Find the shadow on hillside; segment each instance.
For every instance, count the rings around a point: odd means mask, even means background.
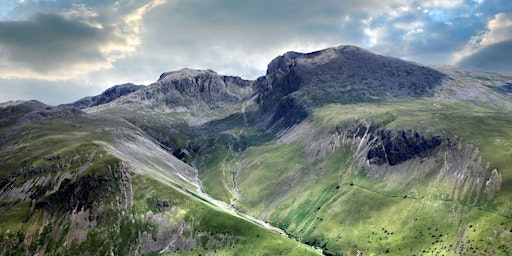
[[[202,144],[202,146],[209,141],[211,145],[221,142],[222,145],[236,151],[243,151],[249,147],[262,145],[275,139],[275,136],[255,127],[259,119],[259,111],[254,111],[250,112],[246,112],[245,115],[241,113],[235,113],[224,118],[210,121],[200,126],[194,127],[190,127],[196,136],[193,140],[195,144]]]
[[[500,86],[489,86],[489,88],[498,93],[503,94],[507,97],[512,98],[512,83],[507,83]]]

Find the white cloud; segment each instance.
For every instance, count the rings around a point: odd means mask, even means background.
[[[489,32],[487,32],[481,41],[481,45],[488,45],[499,42],[507,40],[512,38],[512,13],[501,13],[497,14],[493,20],[489,21],[488,26]]]
[[[494,16],[494,18],[489,21],[487,25],[487,31],[481,33],[470,38],[466,45],[460,50],[452,54],[453,63],[456,63],[466,58],[491,45],[502,42],[512,39],[512,13],[499,13]]]
[[[420,1],[421,5],[425,8],[437,8],[448,9],[460,7],[463,5],[464,5],[464,0],[427,0],[423,1]]]
[[[166,2],[162,0],[153,0],[124,16],[118,14],[113,10],[104,9],[98,10],[84,4],[74,4],[69,8],[62,9],[55,13],[38,13],[25,20],[15,21],[0,21],[0,77],[5,79],[26,78],[55,81],[68,79],[89,74],[94,71],[109,69],[113,68],[115,62],[126,57],[135,52],[140,42],[140,29],[142,25],[143,16],[152,9]]]

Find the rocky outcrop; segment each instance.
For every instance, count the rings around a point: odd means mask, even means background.
[[[258,102],[262,111],[273,116],[272,122],[285,122],[279,119],[285,116],[293,116],[294,121],[307,115],[283,114],[283,103],[292,102],[300,109],[310,109],[328,104],[336,103],[343,104],[359,102],[371,102],[398,99],[411,99],[434,96],[434,89],[446,78],[444,74],[431,68],[403,60],[379,55],[354,46],[340,46],[306,54],[290,52],[276,58],[269,64],[266,76],[260,78],[254,83],[259,93]],[[298,108],[289,108],[290,113],[297,112]]]
[[[25,115],[33,111],[38,111],[47,108],[51,109],[51,107],[41,102],[34,100],[29,101],[11,101],[3,103],[0,103],[0,127],[4,127],[11,124],[16,122]],[[0,137],[4,137],[9,134],[5,134]]]
[[[418,133],[418,132],[410,130],[404,131],[398,131],[382,130],[378,136],[377,143],[368,151],[367,158],[371,164],[381,165],[386,163],[390,165],[395,165],[406,161],[414,157],[424,157],[431,153],[445,141],[441,136],[435,135],[430,136]]]
[[[47,107],[48,105],[45,104],[36,100],[25,101],[19,100],[21,101],[11,101],[3,103],[0,103],[0,110],[2,114],[2,115],[15,112],[16,111],[30,109],[35,109]]]
[[[271,123],[274,130],[278,130],[284,128],[289,128],[303,121],[309,114],[306,108],[298,103],[297,100],[292,97],[284,97],[279,100],[272,117]]]
[[[64,106],[71,106],[76,108],[83,109],[100,105],[108,103],[120,97],[138,90],[143,88],[143,85],[135,85],[131,83],[125,83],[127,84],[117,85],[112,87],[106,90],[99,95],[95,96],[86,97],[72,103],[64,104]]]
[[[117,103],[122,105],[135,103],[139,102],[150,108],[157,109],[170,109],[176,111],[187,109],[190,110],[210,110],[247,99],[253,94],[252,83],[251,81],[241,79],[240,77],[222,76],[211,70],[201,70],[183,69],[178,71],[163,73],[160,77],[158,81],[135,93],[121,99]]]

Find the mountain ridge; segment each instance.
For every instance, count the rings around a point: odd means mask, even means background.
[[[300,89],[302,82],[304,87],[309,87],[314,84],[326,87],[334,85],[316,75],[314,70],[301,70],[301,72],[309,72],[310,77],[305,82],[302,78],[294,77],[294,69],[308,69],[308,66],[315,66],[332,76],[338,76],[332,81],[340,81],[346,84],[355,82],[354,76],[369,75],[379,75],[378,69],[384,68],[379,82],[378,77],[364,83],[367,91],[363,93],[362,98],[357,100],[371,101],[381,97],[383,101],[390,98],[435,97],[435,86],[446,84],[443,80],[457,80],[450,76],[457,73],[475,74],[475,76],[494,73],[489,73],[466,70],[452,66],[440,65],[426,66],[412,62],[377,54],[356,46],[342,45],[309,53],[289,52],[275,58],[269,63],[266,74],[254,80],[244,80],[237,76],[221,75],[210,69],[201,70],[187,68],[162,73],[155,83],[151,83],[152,87],[162,86],[165,82],[169,83],[180,84],[180,79],[200,79],[200,76],[218,76],[224,83],[229,82],[246,87],[246,92],[230,92],[227,88],[223,95],[232,101],[239,101],[245,99],[254,94],[259,94],[258,99],[264,109],[266,97],[280,98]],[[184,94],[199,94],[207,88],[199,88],[196,81],[190,81],[193,82],[175,89],[178,91],[168,101],[172,102],[176,98],[182,98]],[[172,104],[182,105],[193,102],[181,99]],[[122,94],[106,102],[94,106],[109,103],[126,94]],[[350,92],[350,88],[342,88],[338,87],[334,89]],[[132,84],[126,84],[118,86],[114,86],[109,89],[115,89]],[[63,105],[81,104],[81,100]],[[211,93],[215,93],[221,88],[215,88]],[[155,92],[146,92],[154,97]],[[101,94],[93,97],[98,97],[105,94],[108,90]],[[414,77],[414,72],[421,73]],[[279,82],[282,78],[289,80]],[[220,100],[219,95],[214,100]],[[214,102],[210,100],[206,105]],[[143,86],[137,86],[140,90]],[[187,91],[193,87],[193,91]],[[349,98],[353,95],[344,96]],[[267,86],[273,84],[272,88]],[[291,86],[287,82],[295,85]],[[244,95],[236,95],[240,93]]]
[[[92,107],[105,104],[110,102],[120,97],[138,90],[145,86],[139,85],[135,85],[131,83],[124,83],[126,84],[116,85],[109,88],[100,94],[95,96],[91,96],[80,99],[72,103],[62,104],[62,106],[66,106],[75,107],[81,109]]]
[[[482,254],[507,255],[511,252],[512,236],[512,174],[510,155],[512,105],[509,90],[512,77],[506,74],[484,73],[449,67],[431,67],[381,55],[353,46],[341,46],[310,53],[288,52],[272,60],[265,75],[255,80],[220,75],[211,70],[185,69],[163,73],[156,82],[75,114],[50,115],[27,122],[18,122],[34,111],[72,112],[77,108],[48,106],[37,102],[4,103],[0,109],[8,121],[0,124],[2,148],[0,152],[0,214],[1,254],[67,253],[116,254],[261,254],[296,254],[352,255],[358,253],[383,255],[424,254]],[[27,105],[27,109],[13,109],[12,105]]]

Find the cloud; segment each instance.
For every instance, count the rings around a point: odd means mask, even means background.
[[[47,80],[65,80],[99,70],[111,69],[116,61],[134,52],[140,43],[139,34],[143,14],[164,2],[160,0],[154,0],[124,16],[106,15],[115,14],[115,10],[105,9],[99,11],[82,4],[74,4],[70,9],[62,9],[55,13],[37,13],[24,20],[16,20],[0,21],[0,78],[8,79],[17,78],[27,78]]]
[[[466,68],[484,71],[490,71],[506,73],[512,73],[512,40],[508,40],[495,43],[491,44],[481,48],[475,52],[470,55],[465,57],[458,62],[457,65]]]
[[[509,53],[512,49],[511,45],[512,39],[512,13],[498,13],[487,23],[486,31],[472,37],[463,48],[452,55],[455,63],[460,66],[479,70],[508,72],[512,72],[512,59]]]
[[[53,81],[57,84],[69,84],[70,88],[85,80],[90,89],[88,95],[98,93],[109,85],[131,82],[145,85],[156,80],[161,73],[186,67],[215,70],[219,73],[253,79],[265,74],[267,64],[275,57],[289,51],[307,52],[344,44],[358,45],[383,54],[428,64],[455,63],[477,53],[482,55],[494,47],[505,47],[495,44],[509,40],[512,4],[510,0],[483,1],[479,0],[321,0],[317,1],[301,0],[213,0],[209,1],[197,0],[54,0],[48,1],[34,0],[14,1],[0,0],[0,84],[15,85],[8,79],[21,81],[28,86],[28,81]],[[57,86],[55,94],[67,94],[63,87]]]
[[[77,21],[69,20],[57,14],[40,14],[35,15],[26,21],[9,21],[0,23],[0,43],[2,58],[0,69],[0,75],[4,78],[22,78],[27,77],[54,80],[62,79],[75,74],[77,69],[81,72],[101,68],[107,68],[111,65],[106,61],[100,49],[102,45],[116,38],[111,38],[108,33],[104,33],[102,30]]]
[[[464,4],[464,0],[432,0],[428,1],[424,1],[423,3],[423,7],[428,8],[444,8],[442,9],[449,8],[454,8],[459,7]]]
[[[467,42],[468,38],[474,35],[483,29],[486,23],[487,13],[482,13],[483,5],[460,0],[454,1],[408,1],[383,9],[376,15],[371,16],[365,22],[366,26],[364,30],[367,38],[363,41],[366,47],[384,54],[428,64],[434,64],[451,62],[451,54]]]
[[[353,5],[339,1],[272,1],[268,0],[256,1],[202,1],[192,0],[190,1],[173,1],[152,10],[144,17],[144,29],[141,33],[141,50],[135,54],[138,61],[144,61],[143,57],[149,59],[163,71],[185,67],[213,69],[220,73],[234,74],[247,78],[255,78],[264,74],[267,64],[277,56],[291,50],[306,52],[343,44],[357,44],[364,35],[361,31],[361,13],[373,12],[373,8],[366,10],[357,10],[352,8]]]

